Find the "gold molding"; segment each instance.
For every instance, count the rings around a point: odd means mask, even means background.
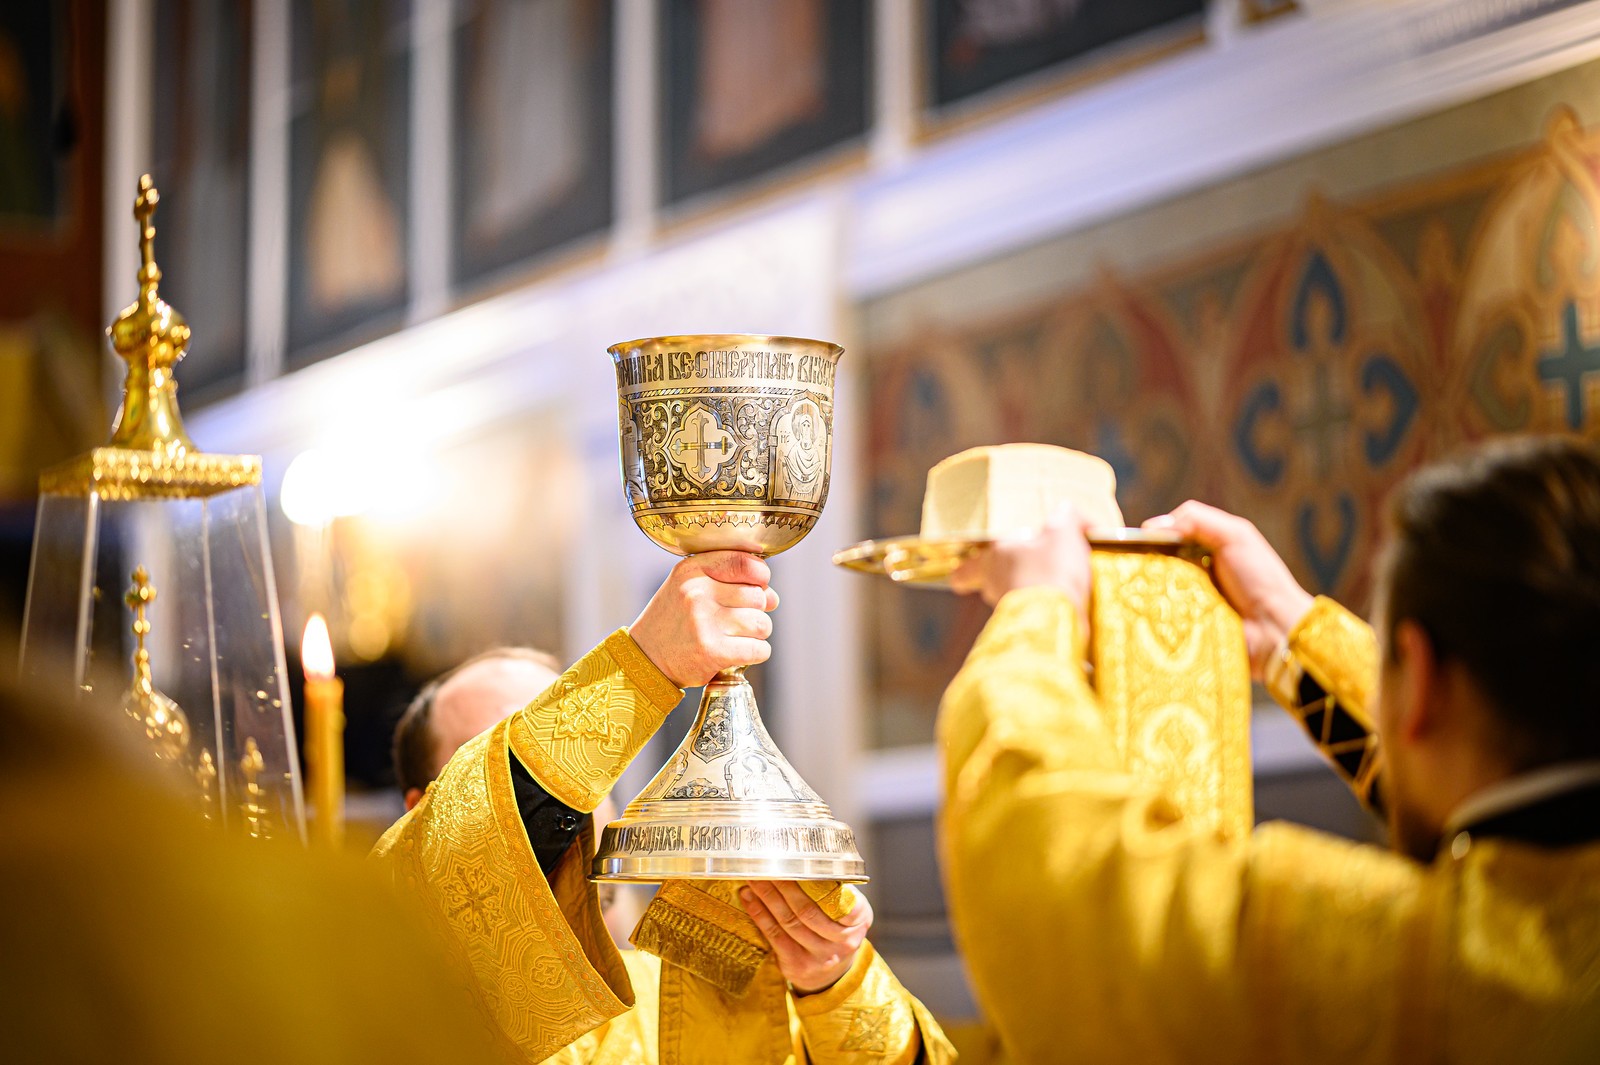
[[[40,494],[79,496],[95,495],[106,500],[127,501],[131,500],[201,498],[240,487],[260,485],[262,473],[260,456],[222,455],[191,451],[172,455],[163,452],[112,447],[100,447],[43,471],[40,480]]]

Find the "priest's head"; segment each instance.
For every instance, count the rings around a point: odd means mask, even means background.
[[[1495,441],[1457,459],[1428,466],[1407,479],[1389,499],[1387,546],[1378,567],[1374,616],[1382,661],[1375,714],[1385,763],[1384,787],[1394,844],[1417,857],[1431,857],[1445,832],[1497,811],[1481,810],[1491,785],[1546,769],[1600,758],[1600,448],[1565,437],[1525,437]]]
[[[560,662],[548,653],[519,647],[501,647],[474,656],[425,685],[407,708],[395,730],[393,751],[396,774],[408,810],[413,808],[459,747],[530,703],[557,679],[562,669]]]

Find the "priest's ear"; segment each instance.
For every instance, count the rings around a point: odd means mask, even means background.
[[[406,790],[404,794],[405,807],[408,812],[415,807],[422,798],[424,794],[424,790],[416,787],[411,787]]]
[[[1433,641],[1424,628],[1414,620],[1406,619],[1397,623],[1390,638],[1390,660],[1385,670],[1390,674],[1383,710],[1386,719],[1384,731],[1392,738],[1411,744],[1429,741],[1450,716],[1445,705],[1444,690],[1447,686]]]

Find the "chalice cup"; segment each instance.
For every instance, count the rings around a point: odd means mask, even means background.
[[[617,372],[623,484],[636,525],[656,543],[676,555],[734,549],[768,557],[791,547],[808,533],[822,511],[829,485],[835,367],[844,349],[833,343],[779,336],[726,334],[655,337],[609,347]],[[742,667],[721,672],[705,686],[694,724],[669,761],[616,821],[604,828],[592,872],[597,880],[654,882],[677,879],[867,880],[854,834],[801,778],[767,734]]]

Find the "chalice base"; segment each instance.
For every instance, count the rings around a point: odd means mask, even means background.
[[[604,827],[591,877],[598,881],[651,882],[679,879],[787,880],[834,880],[859,883],[868,880],[852,829],[838,820],[777,749],[760,720],[754,694],[741,669],[722,672],[705,686],[695,722],[664,768],[614,822]]]

